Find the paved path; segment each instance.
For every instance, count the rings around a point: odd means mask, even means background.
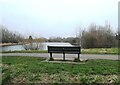
[[[118,55],[112,55],[98,54],[81,54],[80,57],[82,59],[103,59],[116,60],[120,60],[120,56],[118,59]],[[39,57],[49,58],[49,53],[3,53],[2,56],[26,56]],[[77,54],[66,54],[66,57],[64,58],[71,60],[75,58],[77,58]],[[53,58],[58,59],[62,59],[63,58],[63,54],[54,54],[53,52]]]

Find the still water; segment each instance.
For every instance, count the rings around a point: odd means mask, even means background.
[[[73,46],[69,43],[65,43],[59,42],[44,42],[43,44],[42,42],[43,47],[42,50],[47,50],[47,46]],[[24,45],[15,45],[13,46],[8,46],[0,47],[0,51],[10,51],[21,50],[25,50],[23,46]]]

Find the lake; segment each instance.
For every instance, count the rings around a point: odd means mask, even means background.
[[[74,46],[69,43],[57,42],[45,42],[41,44],[43,45],[42,51],[43,50],[47,50],[47,46]],[[15,45],[13,46],[8,46],[0,47],[0,51],[12,51],[21,50],[25,50],[23,46],[24,45]]]

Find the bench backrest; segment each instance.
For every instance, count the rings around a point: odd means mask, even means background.
[[[81,52],[80,48],[81,50],[81,48],[77,46],[78,47],[74,46],[75,47],[71,46],[48,46],[48,53],[71,53],[80,54]]]

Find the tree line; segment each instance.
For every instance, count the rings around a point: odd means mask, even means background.
[[[88,26],[86,30],[84,29],[85,30],[80,30],[78,33],[80,34],[75,34],[79,36],[74,37],[60,38],[62,37],[51,37],[47,40],[50,42],[68,42],[74,45],[78,45],[82,47],[83,48],[105,48],[118,47],[118,41],[119,37],[118,39],[119,35],[117,38],[116,36],[118,33],[113,32],[112,28],[113,29],[110,24],[105,24],[104,26],[100,25],[92,24],[89,26]]]
[[[98,25],[94,24],[91,24],[88,28],[88,30],[84,30],[80,33],[82,34],[81,39],[81,46],[84,48],[104,48],[117,47],[118,41],[116,38],[116,34],[118,33],[114,33],[111,26],[109,25],[111,24],[105,24],[105,26]]]
[[[0,30],[1,32],[0,33],[2,37],[2,41],[0,41],[0,43],[17,43],[22,41],[23,37],[21,34],[17,33],[15,33],[9,30],[4,26],[0,26]]]
[[[83,48],[104,48],[117,47],[118,45],[118,39],[116,39],[116,34],[118,33],[114,33],[112,30],[112,26],[111,28],[110,24],[105,24],[104,26],[100,25],[92,24],[89,26],[88,26],[86,30],[84,29],[85,30],[80,30],[78,33],[80,34],[75,34],[79,36],[74,37],[60,38],[62,37],[50,37],[49,39],[43,38],[37,38],[33,39],[32,37],[33,36],[29,36],[29,37],[25,39],[21,34],[12,32],[7,29],[6,27],[2,26],[0,26],[0,29],[2,33],[2,41],[0,43],[17,43],[22,42],[26,48],[27,50],[27,45],[26,47],[25,43],[31,43],[31,41],[32,40],[32,42],[68,42],[74,45],[79,45]],[[30,37],[32,38],[31,40],[30,41]],[[34,46],[36,47],[39,45]]]

